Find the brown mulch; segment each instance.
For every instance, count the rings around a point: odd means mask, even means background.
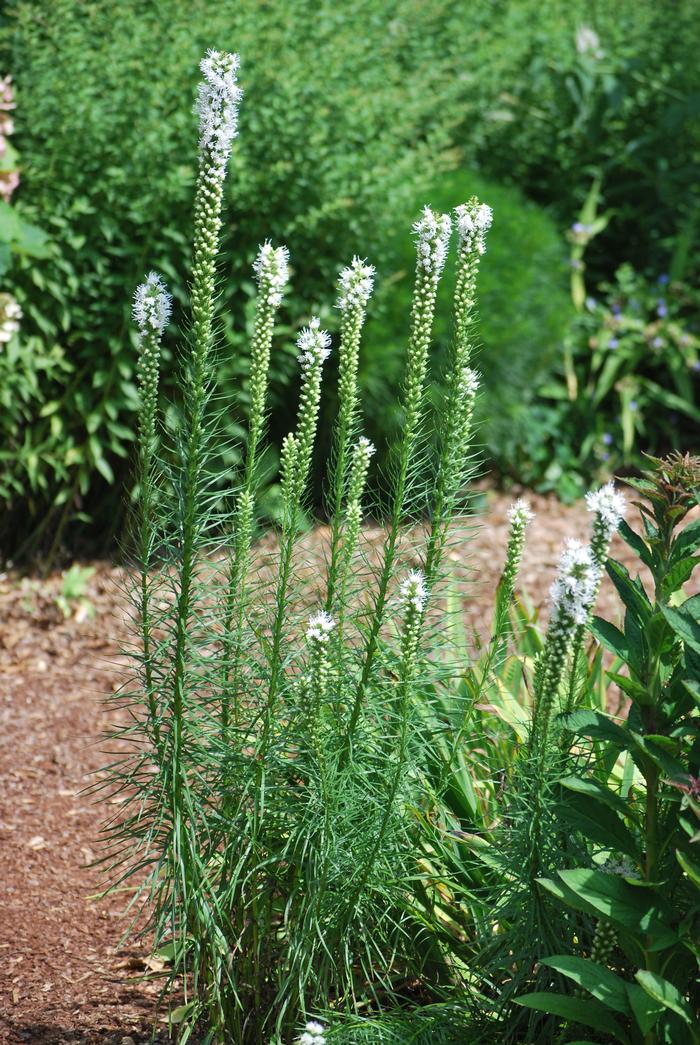
[[[11,573],[0,576],[0,803],[0,1042],[51,1045],[136,1045],[151,1040],[153,1026],[163,1027],[156,1005],[159,987],[142,979],[147,957],[143,945],[119,946],[125,926],[125,898],[96,899],[102,884],[91,863],[99,852],[97,839],[104,811],[82,792],[102,762],[98,739],[106,718],[99,699],[120,685],[119,643],[125,638],[125,601],[120,593],[124,571],[107,563],[92,563],[96,570],[87,584],[86,603],[70,604],[67,619],[57,600],[62,590],[62,575],[57,572],[40,581]],[[589,520],[584,506],[562,507],[553,498],[531,497],[537,516],[531,527],[520,583],[536,606],[545,605],[563,537],[586,535]],[[510,497],[490,493],[480,531],[465,551],[467,560],[479,571],[465,609],[469,623],[477,627],[490,612],[495,583],[501,567]],[[613,618],[619,613],[616,595],[605,581],[599,611]],[[634,561],[626,550],[621,556],[632,566]]]

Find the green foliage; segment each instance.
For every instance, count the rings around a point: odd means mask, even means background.
[[[573,311],[566,289],[566,271],[563,245],[552,222],[540,209],[525,201],[517,191],[497,185],[489,179],[459,169],[424,184],[412,199],[407,219],[415,214],[426,198],[445,211],[460,203],[472,186],[493,207],[495,217],[481,271],[480,302],[483,316],[479,325],[480,350],[475,359],[482,376],[479,413],[487,455],[506,471],[519,443],[526,437],[534,397],[543,377],[548,375],[559,353]],[[389,259],[377,294],[376,313],[367,330],[360,377],[373,437],[381,446],[397,423],[394,393],[398,383],[402,354],[401,321],[410,300],[411,243],[405,234],[391,243]],[[447,358],[450,330],[447,310],[440,311],[436,324],[434,400],[441,403],[439,376]],[[452,292],[449,275],[443,283],[443,300]]]
[[[692,800],[700,754],[700,735],[695,694],[700,678],[700,625],[696,598],[687,598],[681,590],[699,560],[700,532],[696,524],[678,527],[698,498],[700,460],[678,455],[659,462],[634,484],[647,501],[641,504],[643,536],[625,526],[621,533],[649,567],[653,584],[652,594],[614,561],[607,568],[625,606],[624,632],[598,620],[593,630],[602,643],[622,659],[625,675],[615,672],[611,677],[623,687],[632,704],[625,723],[613,726],[601,712],[571,715],[565,722],[577,737],[604,739],[603,752],[589,764],[576,789],[584,804],[566,803],[566,824],[588,841],[592,863],[586,868],[559,870],[558,877],[542,879],[541,886],[564,903],[605,922],[614,933],[602,966],[594,960],[595,938],[582,943],[583,955],[548,957],[543,964],[559,971],[598,1000],[574,1012],[572,999],[546,993],[519,998],[520,1004],[565,1017],[571,1023],[607,1030],[616,1041],[651,1044],[676,1040],[698,1041],[698,940],[700,909],[693,872],[695,829],[686,812]],[[622,789],[613,769],[619,759],[627,760],[634,770]],[[679,789],[690,800],[684,808],[678,797]]]
[[[17,415],[12,433],[14,448],[27,443],[33,461],[9,470],[4,486],[17,492],[2,516],[8,530],[28,511],[20,488],[29,484],[34,521],[59,498],[73,512],[86,502],[102,532],[112,527],[131,450],[132,421],[136,407],[134,341],[128,325],[128,300],[144,271],[145,244],[158,243],[152,263],[168,277],[176,301],[183,303],[188,289],[180,274],[190,238],[190,202],[195,171],[187,153],[193,122],[187,98],[193,98],[195,62],[207,46],[224,47],[233,41],[247,55],[241,77],[248,103],[241,116],[241,147],[233,161],[229,219],[222,242],[218,384],[234,406],[226,422],[227,451],[221,463],[223,479],[239,459],[240,419],[247,403],[248,331],[231,317],[243,315],[251,299],[250,261],[265,235],[283,238],[293,252],[295,284],[280,329],[285,345],[274,353],[271,392],[273,446],[287,429],[288,388],[295,380],[294,354],[287,336],[335,279],[337,259],[367,252],[377,264],[394,214],[427,170],[439,168],[456,85],[451,6],[363,2],[344,9],[297,0],[285,5],[171,0],[152,6],[133,2],[84,4],[57,0],[46,19],[44,4],[13,0],[0,43],[5,65],[16,73],[16,130],[23,157],[22,186],[18,199],[23,218],[41,223],[49,237],[49,256],[38,263],[16,256],[10,284],[24,311],[23,337],[27,353],[61,358],[64,365],[43,381],[42,399],[30,422]],[[165,387],[172,389],[176,360],[166,351]]]
[[[555,205],[563,220],[580,210],[593,174],[600,175],[605,207],[615,215],[589,261],[594,283],[611,275],[611,268],[632,257],[641,268],[657,267],[672,250],[675,239],[696,239],[700,201],[694,171],[700,158],[699,108],[700,73],[694,57],[700,38],[695,0],[668,4],[642,0],[621,0],[613,6],[551,0],[545,3],[508,4],[501,30],[509,61],[501,60],[501,94],[484,126],[483,159],[485,167],[498,177],[511,178],[532,197]],[[471,135],[471,125],[467,122],[462,133]]]
[[[700,359],[697,327],[700,316],[700,298],[695,287],[664,274],[652,281],[644,278],[627,263],[618,269],[613,282],[601,284],[599,298],[589,295],[567,334],[558,380],[545,382],[521,447],[513,447],[512,472],[539,489],[553,489],[565,497],[580,496],[592,479],[605,480],[618,468],[637,469],[644,464],[642,451],[657,454],[696,442],[700,431],[700,408],[696,388]]]

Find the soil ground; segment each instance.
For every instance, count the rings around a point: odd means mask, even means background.
[[[125,573],[106,562],[83,564],[94,568],[82,600],[60,606],[64,577],[59,571],[40,581],[10,572],[0,576],[0,867],[0,1042],[15,1045],[138,1045],[152,1040],[153,1027],[159,1027],[156,1040],[165,1040],[162,1017],[157,1011],[158,985],[143,981],[149,957],[143,946],[119,946],[126,924],[124,898],[97,899],[101,883],[92,862],[99,853],[97,837],[105,812],[82,792],[103,761],[99,739],[106,720],[99,700],[120,685],[119,649],[126,634],[126,603],[120,592]],[[520,583],[536,607],[545,605],[563,537],[586,535],[589,520],[584,505],[563,508],[554,498],[532,497],[537,516],[530,530]],[[465,611],[470,625],[479,626],[490,617],[493,593],[502,562],[510,497],[489,493],[478,537],[470,543],[465,556],[477,572]],[[616,595],[605,580],[598,611],[614,619],[619,613]],[[618,541],[613,552],[633,566],[633,561]]]

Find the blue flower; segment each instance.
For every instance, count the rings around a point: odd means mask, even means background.
[[[669,283],[670,278],[667,273],[661,273],[658,278],[658,283],[661,285],[665,285]]]
[[[631,401],[630,399],[629,407],[631,411],[636,411],[638,407],[638,403],[637,403],[636,399],[632,399]]]
[[[618,316],[620,315],[622,310],[620,305],[616,303],[611,306],[611,310],[613,314],[613,315]]]
[[[652,346],[657,349],[662,348],[665,343],[663,338],[657,335],[652,342]]]
[[[668,311],[667,306],[664,299],[659,299],[657,303],[657,314],[659,318],[663,318],[667,315]]]
[[[613,442],[613,436],[610,432],[605,432],[602,437],[604,444],[610,446]]]
[[[608,348],[613,350],[617,348],[619,344],[619,339],[613,335],[608,342]]]

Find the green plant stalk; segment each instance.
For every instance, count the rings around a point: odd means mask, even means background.
[[[361,335],[365,314],[364,307],[345,308],[342,315],[339,351],[339,371],[338,386],[339,400],[338,413],[334,430],[334,442],[332,460],[330,517],[331,525],[330,555],[327,578],[326,611],[333,612],[335,607],[338,576],[340,569],[343,526],[343,503],[345,495],[351,444],[357,426],[358,404],[357,376]]]
[[[274,325],[275,307],[266,288],[262,286],[257,305],[251,360],[251,404],[248,441],[243,486],[238,496],[234,516],[234,550],[229,566],[229,575],[224,624],[223,656],[224,660],[223,691],[221,710],[222,733],[226,734],[229,721],[229,705],[233,701],[234,720],[237,720],[240,661],[242,648],[248,574],[252,541],[255,497],[254,487],[257,456],[265,421],[265,403],[270,354]]]
[[[365,645],[362,669],[349,719],[345,739],[343,763],[347,759],[364,700],[365,692],[370,679],[377,650],[380,631],[383,623],[389,584],[393,570],[401,524],[406,502],[407,484],[421,422],[425,379],[439,275],[428,271],[418,263],[413,298],[411,328],[404,391],[405,420],[399,450],[398,469],[381,571],[379,577],[368,636]]]

